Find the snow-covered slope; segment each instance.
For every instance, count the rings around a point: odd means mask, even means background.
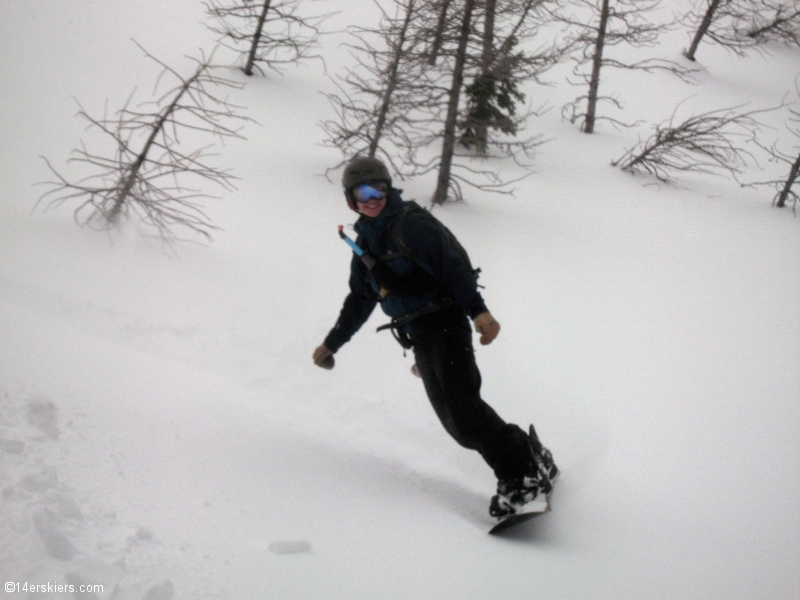
[[[319,175],[339,157],[322,146],[318,121],[331,115],[320,90],[329,85],[314,63],[282,77],[252,78],[236,98],[262,126],[247,127],[248,141],[228,144],[220,159],[241,178],[238,191],[207,206],[220,231],[209,247],[182,243],[169,252],[131,225],[109,235],[77,228],[68,209],[30,212],[40,191],[30,185],[48,178],[40,154],[61,165],[82,134],[73,95],[92,113],[119,106],[135,85],[146,95],[157,75],[129,37],[172,65],[210,43],[200,2],[0,2],[1,162],[0,238],[0,580],[17,584],[103,585],[102,591],[36,593],[36,598],[302,598],[783,599],[800,597],[800,445],[800,221],[788,210],[770,209],[768,195],[721,179],[685,179],[673,188],[617,171],[608,164],[636,141],[637,131],[605,128],[589,137],[549,112],[531,125],[554,140],[541,148],[535,175],[521,183],[514,198],[470,193],[467,202],[436,209],[483,269],[484,296],[504,328],[494,345],[477,349],[486,398],[508,421],[534,423],[562,469],[553,512],[502,538],[489,537],[488,500],[495,482],[479,457],[458,447],[440,427],[403,352],[388,334],[373,334],[384,319],[377,313],[326,372],[313,366],[309,356],[335,320],[346,289],[349,252],[335,235],[336,223],[353,221],[336,184]],[[703,110],[750,102],[756,107],[775,105],[793,86],[800,54],[776,47],[771,55],[741,60],[704,46],[702,80],[694,88],[665,76],[618,74],[608,81],[625,98],[631,120],[662,121],[682,99]],[[559,78],[556,88],[530,88],[529,93],[559,106],[576,92]],[[341,2],[331,27],[370,17],[357,1]],[[347,59],[332,35],[323,48],[331,73]],[[407,182],[406,197],[427,198],[431,180]],[[672,36],[665,51],[677,56],[686,37]]]

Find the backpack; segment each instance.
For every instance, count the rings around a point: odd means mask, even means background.
[[[423,214],[428,219],[433,222],[451,248],[456,251],[463,263],[476,281],[481,271],[481,268],[474,268],[471,262],[466,250],[451,231],[428,210],[412,200],[404,202],[404,206],[402,211],[393,221],[390,225],[390,232],[391,238],[398,250],[410,260],[414,262],[414,257],[410,248],[404,239],[402,234],[403,228],[403,222],[406,216],[411,213]]]

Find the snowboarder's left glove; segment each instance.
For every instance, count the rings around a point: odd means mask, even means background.
[[[483,345],[488,345],[496,338],[500,330],[500,325],[494,318],[489,311],[480,314],[475,317],[474,322],[476,332],[481,333],[480,342]]]
[[[315,365],[316,365],[329,370],[333,368],[335,364],[332,351],[330,350],[323,344],[316,348],[312,356]]]

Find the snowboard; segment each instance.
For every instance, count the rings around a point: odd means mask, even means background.
[[[545,503],[537,502],[531,502],[526,505],[519,511],[511,515],[505,517],[500,520],[489,530],[489,534],[497,534],[520,524],[528,521],[541,515],[545,514],[551,510],[550,499],[548,496]]]

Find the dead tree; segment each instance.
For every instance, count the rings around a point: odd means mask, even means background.
[[[347,46],[356,59],[356,65],[336,80],[338,92],[327,95],[337,114],[336,118],[321,123],[328,135],[325,144],[340,148],[345,160],[356,155],[381,155],[402,178],[437,173],[437,203],[448,197],[461,199],[461,183],[489,191],[503,191],[510,182],[502,180],[496,170],[468,164],[477,156],[463,151],[467,146],[465,132],[475,123],[470,120],[470,98],[465,99],[465,80],[479,76],[485,58],[483,41],[475,26],[480,14],[477,0],[395,0],[394,15],[384,14],[376,29],[350,28],[355,41]],[[500,81],[496,89],[504,93],[526,78],[534,78],[555,61],[515,49],[516,40],[527,38],[531,29],[528,20],[531,8],[544,0],[498,0],[497,23],[488,74]],[[532,112],[526,109],[515,115],[513,106],[506,105],[504,113],[483,121],[488,130],[486,146],[496,150],[498,156],[511,157],[520,164],[541,141],[541,135],[518,140],[496,138],[490,132],[497,130],[513,136]]]
[[[451,0],[439,0],[440,3],[437,11],[438,17],[432,38],[433,41],[428,54],[428,64],[433,67],[436,63],[443,43],[446,28],[448,25],[449,11]]]
[[[800,7],[795,0],[706,0],[702,16],[696,11],[679,18],[680,22],[696,29],[689,47],[684,54],[691,61],[696,61],[696,53],[701,42],[708,40],[725,48],[740,56],[744,56],[749,49],[757,48],[767,42],[774,41],[800,46]]]
[[[303,16],[298,13],[299,0],[205,0],[206,11],[213,19],[213,24],[208,25],[209,29],[220,36],[220,43],[240,54],[244,63],[242,70],[250,77],[256,68],[263,76],[261,65],[279,73],[288,64],[294,64],[313,58],[321,60],[321,56],[317,53],[321,24],[330,15]]]
[[[788,174],[782,178],[777,177],[773,179],[745,184],[749,187],[772,187],[776,192],[773,198],[773,206],[782,208],[791,203],[796,214],[797,205],[800,198],[800,109],[794,107],[789,109],[789,118],[786,123],[786,129],[793,138],[795,142],[790,150],[782,150],[777,140],[769,146],[759,145],[767,154],[770,161],[783,165],[788,169]],[[800,96],[800,89],[797,90],[798,96]]]
[[[456,141],[456,127],[457,123],[461,90],[463,85],[467,46],[472,25],[472,14],[476,0],[465,0],[460,22],[460,29],[458,38],[446,113],[443,131],[442,151],[438,169],[437,185],[432,198],[433,204],[442,204],[447,200],[449,191],[452,185],[451,170]]]
[[[760,8],[751,12],[750,21],[746,29],[746,35],[757,43],[774,42],[800,47],[800,4],[795,0],[760,0]]]
[[[209,182],[229,191],[234,177],[228,171],[214,166],[207,160],[212,156],[211,144],[186,150],[178,138],[243,138],[239,129],[249,119],[241,114],[241,108],[220,97],[216,89],[239,89],[242,85],[214,74],[210,56],[192,60],[196,66],[193,73],[186,77],[142,49],[145,55],[163,67],[156,88],[167,78],[176,82],[153,101],[131,109],[132,95],[114,117],[93,118],[81,106],[78,116],[89,123],[87,130],[102,133],[100,143],[110,143],[114,148],[107,153],[93,152],[82,143],[68,162],[77,164],[86,174],[77,179],[67,179],[44,158],[56,180],[43,183],[51,188],[38,201],[52,208],[68,202],[79,202],[73,216],[79,224],[103,229],[118,225],[125,218],[136,214],[146,226],[153,227],[166,242],[176,240],[180,230],[189,230],[210,240],[210,231],[216,230],[198,201],[213,197],[193,185]]]
[[[668,24],[651,23],[646,16],[660,5],[660,0],[579,0],[576,4],[583,12],[576,14],[567,14],[563,11],[553,12],[554,19],[566,24],[570,31],[569,42],[574,50],[573,56],[576,63],[574,75],[580,79],[578,85],[587,86],[587,92],[565,106],[562,114],[571,122],[581,121],[581,130],[587,133],[593,133],[598,120],[603,119],[619,125],[625,124],[611,117],[599,117],[597,109],[600,101],[608,101],[621,108],[619,101],[612,97],[601,95],[599,91],[604,66],[649,72],[660,71],[671,72],[686,80],[691,79],[691,72],[672,61],[653,58],[635,62],[626,62],[606,56],[608,48],[623,44],[636,48],[654,46],[660,34],[669,28]],[[590,65],[589,72],[585,70],[586,65]],[[585,104],[585,110],[581,108]]]
[[[795,210],[797,202],[800,198],[797,188],[800,188],[800,151],[796,158],[790,164],[789,173],[785,180],[776,182],[779,188],[777,193],[773,200],[773,205],[777,207],[782,208],[786,206],[787,202],[791,201]],[[779,154],[776,150],[774,155],[776,159],[780,160],[784,159],[784,155]]]
[[[611,164],[627,171],[647,173],[664,182],[670,181],[675,172],[717,175],[730,175],[736,178],[742,172],[742,168],[756,159],[744,145],[754,140],[757,132],[762,126],[755,115],[776,109],[757,110],[743,113],[738,111],[741,106],[711,111],[677,122],[677,109],[667,122],[656,125],[654,134],[629,150]]]
[[[383,16],[375,28],[355,27],[349,29],[352,41],[344,45],[355,59],[355,66],[346,69],[345,74],[334,79],[338,92],[326,94],[336,114],[336,118],[323,121],[320,125],[326,133],[325,145],[338,148],[343,156],[343,161],[329,170],[335,169],[354,156],[378,156],[390,164],[395,173],[404,176],[416,162],[415,154],[420,146],[419,140],[429,135],[431,117],[425,118],[422,110],[435,114],[434,106],[440,103],[441,92],[429,77],[430,73],[426,53],[422,48],[429,43],[422,23],[429,8],[424,0],[394,0],[394,14],[389,14],[378,4]]]
[[[695,55],[700,42],[703,38],[708,33],[711,26],[715,19],[719,5],[727,0],[707,0],[707,7],[702,17],[697,25],[697,28],[688,49],[684,55],[691,61],[696,61]]]

